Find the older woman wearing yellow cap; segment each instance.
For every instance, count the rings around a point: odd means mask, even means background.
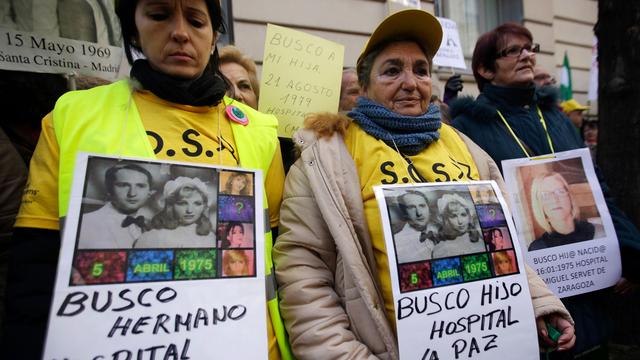
[[[318,114],[306,118],[305,128],[293,137],[302,155],[292,167],[287,178],[281,212],[280,233],[274,249],[274,258],[281,299],[281,311],[288,331],[293,352],[299,358],[397,359],[399,355],[394,327],[394,313],[388,260],[373,186],[381,184],[412,183],[439,181],[493,179],[503,185],[497,166],[485,153],[463,135],[441,122],[438,107],[430,104],[432,60],[442,40],[442,29],[437,19],[424,11],[411,9],[396,13],[386,18],[375,30],[366,44],[357,62],[358,77],[363,93],[354,109],[346,115]],[[564,330],[561,346],[572,346],[573,332],[570,317],[562,305],[536,276],[532,274],[530,280],[537,317],[552,314],[553,321]]]

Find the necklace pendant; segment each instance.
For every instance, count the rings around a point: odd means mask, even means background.
[[[233,121],[240,124],[245,126],[248,124],[249,120],[246,114],[236,106],[232,105],[228,105],[225,109],[225,112],[228,118]]]

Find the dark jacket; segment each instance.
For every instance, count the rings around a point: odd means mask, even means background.
[[[460,98],[451,104],[450,111],[453,120],[452,125],[469,137],[492,157],[501,168],[501,161],[506,159],[521,158],[526,156],[498,115],[498,109],[520,140],[526,144],[527,150],[531,156],[542,155],[552,153],[539,116],[537,108],[541,110],[555,151],[560,152],[584,147],[583,143],[572,124],[556,105],[557,93],[553,88],[547,87],[537,90],[532,86],[524,89],[503,87],[487,84],[476,100],[469,97]],[[608,335],[604,310],[604,295],[601,291],[562,299],[576,321],[577,342],[573,352],[577,354],[605,342]],[[599,176],[600,184],[611,215],[621,248],[623,276],[632,279],[640,279],[640,268],[635,262],[640,253],[640,232],[617,207],[603,179]]]
[[[580,242],[594,239],[595,232],[595,226],[587,221],[574,221],[575,230],[573,232],[566,234],[561,234],[557,232],[546,232],[532,242],[529,246],[528,250],[530,251],[565,245]]]
[[[489,84],[484,86],[483,92],[475,101],[469,97],[462,97],[452,103],[450,110],[453,120],[452,125],[470,138],[491,156],[501,169],[501,160],[525,157],[524,153],[499,117],[496,110],[500,111],[520,140],[524,142],[531,156],[547,154],[551,153],[546,135],[539,118],[536,106],[541,109],[555,152],[571,150],[584,147],[583,143],[570,121],[557,106],[557,91],[551,87],[545,87],[536,91],[534,87],[523,89],[502,87]],[[640,267],[635,264],[634,256],[640,254],[640,232],[616,205],[611,192],[596,168],[601,187],[622,249],[623,265],[623,276],[636,281],[640,281]],[[625,261],[626,257],[633,261]]]
[[[571,123],[555,104],[556,98],[555,94],[550,88],[545,92],[536,92],[533,86],[525,89],[501,87],[487,84],[475,102],[471,97],[464,97],[457,100],[450,106],[450,113],[453,120],[452,125],[468,136],[491,156],[501,169],[501,160],[526,157],[524,153],[501,120],[496,110],[500,111],[520,140],[525,143],[531,156],[552,153],[538,114],[537,107],[541,109],[555,152],[565,151],[580,148],[584,146],[582,141]]]
[[[4,130],[0,128],[0,337],[2,333],[1,327],[4,323],[5,319],[4,313],[5,303],[6,281],[10,243],[16,216],[20,205],[22,192],[27,179],[27,166],[9,137],[5,134]]]

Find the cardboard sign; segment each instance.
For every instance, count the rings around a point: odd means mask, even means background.
[[[315,112],[337,112],[338,108],[344,51],[344,46],[315,36],[276,25],[268,24],[265,45],[261,83],[261,95],[259,101],[259,111],[275,115],[279,121],[278,136],[291,138],[293,133],[300,128],[306,115]]]
[[[462,69],[466,69],[466,67],[458,30],[457,25],[453,20],[438,17],[437,19],[441,24],[443,31],[443,38],[439,49],[433,59],[433,63],[436,65]]]
[[[27,6],[25,2],[17,1],[8,1],[6,5],[0,6],[0,69],[9,70],[54,73],[71,73],[94,76],[110,80],[116,79],[122,59],[120,27],[111,1],[97,0],[83,0],[82,4],[74,2],[33,0]]]
[[[416,185],[394,185],[376,186],[375,191],[382,218],[390,270],[400,355],[401,359],[538,359],[538,343],[534,317],[522,253],[504,200],[494,182],[483,181],[467,183],[432,183]]]
[[[514,203],[512,207],[520,241],[523,248],[527,249],[526,258],[529,265],[534,268],[550,289],[560,297],[567,297],[598,290],[614,285],[621,277],[621,266],[618,240],[598,181],[596,176],[588,148],[556,153],[554,157],[532,160],[525,158],[502,161],[505,180]]]
[[[182,163],[117,158],[80,154],[77,161],[69,209],[66,219],[44,354],[44,359],[113,359],[266,359],[268,351],[265,298],[263,193],[261,173],[237,169],[208,167]]]

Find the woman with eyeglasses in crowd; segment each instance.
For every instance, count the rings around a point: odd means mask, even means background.
[[[579,148],[582,142],[571,124],[556,106],[556,98],[550,94],[545,97],[539,96],[534,85],[534,69],[536,65],[536,54],[540,49],[539,44],[534,43],[530,31],[521,25],[511,23],[507,23],[481,36],[476,44],[472,60],[472,68],[480,93],[476,100],[464,96],[451,105],[451,113],[453,120],[453,126],[459,129],[479,145],[501,166],[501,160],[539,155]],[[511,130],[518,137],[517,141],[511,134]],[[553,145],[551,150],[548,134]]]
[[[463,97],[452,103],[450,109],[453,126],[469,137],[492,157],[501,169],[502,160],[531,157],[576,149],[584,147],[582,140],[569,120],[557,107],[557,92],[540,90],[534,86],[536,55],[540,50],[540,46],[534,42],[531,32],[523,26],[513,23],[506,23],[482,35],[477,41],[472,58],[472,68],[480,93],[477,99]],[[604,310],[605,300],[605,290],[562,299],[576,322],[576,346],[567,353],[554,353],[553,358],[571,358],[589,353],[589,359],[607,359],[607,319]],[[624,279],[637,277],[640,271],[633,261],[640,250],[640,232],[612,202],[605,184],[601,181],[601,186],[607,202],[622,249],[623,278],[616,287],[617,291],[623,293],[629,288],[629,282]]]

